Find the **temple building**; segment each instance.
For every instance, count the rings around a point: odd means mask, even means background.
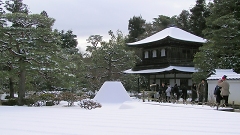
[[[133,68],[128,70],[124,71],[124,73],[138,74],[145,76],[148,80],[149,85],[154,82],[159,85],[163,82],[168,83],[173,87],[175,83],[179,85],[177,86],[184,85],[190,88],[192,84],[192,74],[196,71],[194,67],[193,61],[194,55],[199,49],[207,40],[197,36],[176,27],[169,27],[151,36],[139,41],[131,43],[127,43],[128,46],[138,48],[141,50],[142,54],[140,55],[141,59],[141,62],[136,64]]]

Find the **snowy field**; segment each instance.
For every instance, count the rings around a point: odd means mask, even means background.
[[[130,102],[129,101],[122,104],[103,104],[102,108],[90,110],[83,109],[77,106],[73,107],[63,107],[67,102],[61,102],[61,104],[57,106],[47,107],[21,107],[15,106],[11,107],[7,106],[0,106],[0,134],[3,135],[108,135],[174,135],[172,134],[185,135],[189,134],[196,135],[240,135],[240,130],[239,126],[240,120],[240,113],[232,112],[217,111],[212,108],[204,106],[165,103],[143,102],[134,101]]]
[[[190,105],[166,103],[148,102],[143,102],[140,100],[130,98],[125,89],[120,82],[108,82],[105,86],[105,82],[94,99],[102,104],[102,108],[92,109],[94,110],[88,110],[81,108],[75,102],[75,106],[69,107],[65,107],[68,103],[62,100],[59,105],[55,106],[32,107],[18,106],[0,106],[0,135],[240,135],[240,129],[239,125],[240,121],[240,113],[219,111],[208,106],[196,105]]]

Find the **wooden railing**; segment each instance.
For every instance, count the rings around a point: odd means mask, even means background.
[[[191,59],[187,59],[173,58],[167,58],[169,59],[165,58],[162,58],[158,59],[146,59],[141,62],[140,62],[135,65],[147,65],[152,64],[150,65],[155,64],[160,64],[165,63],[174,64],[178,64],[179,62],[180,66],[182,64],[193,64],[193,60]]]

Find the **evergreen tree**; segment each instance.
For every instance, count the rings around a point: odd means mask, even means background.
[[[85,70],[85,64],[83,60],[82,54],[78,52],[78,49],[76,48],[78,44],[76,37],[77,39],[77,37],[74,33],[73,35],[73,31],[69,30],[66,32],[63,31],[59,32],[61,39],[61,43],[60,45],[62,49],[61,64],[60,62],[62,68],[61,69],[61,77],[56,80],[60,80],[58,81],[62,83],[60,86],[63,88],[66,89],[73,91],[79,90],[84,87],[85,87],[86,81],[85,77],[85,73],[84,68]],[[53,86],[58,86],[59,88],[59,85],[56,84]]]
[[[240,72],[240,51],[239,53],[240,47],[240,36],[239,32],[240,28],[240,22],[236,16],[235,11],[239,10],[236,0],[227,0],[229,1],[221,0],[215,0],[213,5],[211,9],[211,15],[207,18],[206,22],[207,28],[203,32],[205,36],[208,40],[207,44],[200,48],[200,52],[197,53],[194,60],[196,66],[199,70],[207,75],[216,69],[220,68],[221,69],[229,69],[229,68],[233,69],[237,72]]]
[[[1,6],[1,5],[4,3],[0,0],[0,26],[1,28],[4,24],[4,19],[3,21],[2,16],[5,12]]]
[[[189,11],[185,10],[181,10],[183,11],[177,16],[176,20],[175,24],[176,22],[177,27],[184,30],[189,32],[190,30],[190,25],[189,27],[190,23],[189,21],[190,21],[189,17],[190,19],[190,15]]]
[[[142,19],[142,17],[141,16],[137,17],[135,16],[129,20],[128,29],[129,30],[129,34],[127,42],[134,42],[139,40],[139,36],[143,34],[145,31],[144,25],[145,25],[146,20]]]
[[[157,28],[158,28],[157,32],[159,32],[159,31],[164,29],[168,27],[170,25],[174,24],[174,23],[170,17],[162,15],[159,15],[158,18],[153,18],[153,25]]]
[[[27,14],[29,13],[28,6],[22,2],[24,1],[22,0],[8,0],[5,2],[5,6],[6,10],[12,13],[23,13]]]
[[[91,89],[94,90],[98,90],[102,84],[106,81],[116,81],[118,80],[125,81],[121,79],[123,79],[123,75],[122,71],[123,71],[133,66],[135,60],[135,56],[133,52],[132,51],[128,51],[125,44],[125,39],[123,35],[119,30],[115,36],[112,31],[109,31],[109,36],[110,34],[111,38],[108,42],[105,41],[101,42],[101,46],[96,49],[96,50],[92,52],[91,59],[91,63],[92,64],[87,67],[88,71],[88,76],[87,74],[88,79],[91,84]]]
[[[28,14],[28,9],[27,5],[23,4],[22,1],[23,0],[10,0],[9,2],[9,0],[5,2],[5,6],[3,6],[7,9],[6,10],[12,13],[21,13]],[[14,81],[16,77],[15,76],[13,70],[13,66],[11,61],[10,63],[8,59],[7,61],[9,62],[5,63],[5,71],[6,69],[9,73],[9,86],[10,94],[10,98],[13,98],[14,96]],[[23,27],[20,23],[16,21],[12,21],[12,27]],[[2,20],[1,18],[1,23],[6,25],[6,20]]]
[[[98,35],[91,35],[86,41],[88,42],[86,43],[91,43],[91,46],[87,46],[87,47],[86,51],[90,53],[91,53],[96,50],[98,45],[102,42],[102,36]]]
[[[57,33],[54,33],[51,28],[55,20],[52,18],[48,18],[42,15],[37,14],[33,14],[29,15],[25,13],[8,13],[4,15],[4,18],[9,24],[17,22],[18,25],[13,26],[5,26],[2,28],[1,39],[4,43],[1,47],[7,55],[7,58],[12,58],[5,63],[11,63],[14,71],[16,72],[19,78],[18,87],[18,92],[19,104],[22,105],[23,98],[25,97],[25,90],[26,78],[28,71],[35,70],[47,70],[51,66],[56,66],[57,62],[55,60],[60,49],[56,45],[59,41]],[[43,24],[46,27],[38,27]]]
[[[77,48],[78,43],[77,40],[77,35],[73,34],[73,31],[71,30],[69,30],[65,32],[64,31],[63,29],[60,33],[59,31],[59,34],[61,38],[61,45],[60,43],[61,48],[68,52],[70,54],[77,54],[79,50]]]
[[[234,11],[234,15],[237,20],[240,20],[240,0],[236,0],[235,5],[236,6]]]
[[[210,16],[209,15],[209,12],[206,12],[206,5],[205,0],[197,0],[196,3],[196,5],[191,9],[190,10],[191,14],[190,17],[190,29],[192,34],[193,32],[193,34],[198,36],[203,37],[202,31],[206,28],[206,17]]]
[[[62,30],[60,33],[62,43],[61,46],[63,48],[76,48],[78,44],[77,39],[76,40],[77,36],[75,34],[74,35],[72,30],[70,30],[66,31],[66,33]]]

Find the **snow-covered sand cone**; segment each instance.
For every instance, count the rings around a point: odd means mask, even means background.
[[[131,99],[129,95],[120,81],[106,81],[99,90],[94,98],[94,100],[102,104],[103,103],[122,103],[126,101],[131,101]]]

